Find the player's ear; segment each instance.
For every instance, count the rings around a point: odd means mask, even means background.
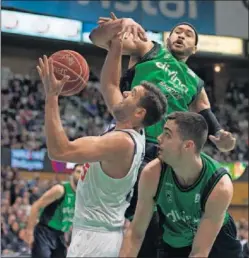
[[[194,46],[192,54],[195,54],[196,53],[198,49],[197,50],[197,46]]]
[[[166,40],[166,45],[169,46],[170,41],[169,36]]]
[[[146,109],[142,107],[138,107],[136,110],[135,115],[137,118],[144,118],[146,114]]]
[[[193,148],[194,148],[194,142],[192,140],[188,140],[184,142],[184,148],[187,152],[188,151]]]

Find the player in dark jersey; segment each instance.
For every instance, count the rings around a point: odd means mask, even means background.
[[[167,46],[163,46],[157,43],[145,39],[145,33],[142,27],[131,19],[118,19],[112,13],[112,19],[104,18],[99,18],[99,26],[91,32],[90,38],[94,44],[108,50],[110,40],[118,33],[126,33],[124,43],[123,54],[130,55],[129,68],[122,78],[120,83],[122,91],[129,90],[143,80],[150,82],[157,86],[164,94],[167,98],[168,104],[168,114],[177,111],[191,111],[199,113],[206,119],[209,129],[209,137],[220,151],[229,151],[233,149],[236,141],[231,133],[224,131],[211,110],[210,104],[204,88],[204,82],[187,66],[186,62],[189,57],[197,52],[198,34],[195,29],[191,24],[185,23],[178,24],[173,28],[167,41]],[[154,125],[145,128],[146,136],[146,149],[145,158],[141,169],[150,161],[154,159],[157,155],[157,138],[162,132],[166,117]],[[141,257],[155,257],[156,253],[157,217],[155,213],[139,255]],[[137,198],[137,184],[136,184],[133,197],[131,204],[127,211],[127,217],[131,219],[135,210]]]
[[[69,231],[72,224],[72,220],[74,215],[75,201],[75,193],[78,180],[82,171],[82,165],[75,165],[73,173],[69,182],[63,182],[54,186],[40,197],[32,206],[26,231],[26,240],[32,249],[32,258],[45,258],[56,257],[61,258],[66,257],[67,249],[64,236],[64,233]],[[41,212],[38,224],[37,222],[39,215]]]
[[[242,254],[242,248],[240,242],[237,238],[236,226],[232,218],[227,211],[233,196],[233,185],[229,173],[216,161],[207,155],[201,152],[207,138],[208,132],[208,128],[204,118],[198,114],[190,112],[175,112],[169,115],[162,134],[158,137],[159,147],[158,158],[150,162],[142,171],[139,186],[138,200],[134,218],[127,230],[120,253],[120,257],[136,257],[153,214],[154,205],[157,206],[160,217],[160,228],[163,233],[162,257],[166,258],[181,257],[240,258]]]

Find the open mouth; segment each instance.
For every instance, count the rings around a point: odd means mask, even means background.
[[[173,43],[175,44],[175,45],[180,47],[184,46],[183,40],[179,39]]]

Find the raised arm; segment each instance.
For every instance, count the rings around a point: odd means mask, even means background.
[[[144,29],[137,23],[133,20],[129,18],[124,18],[120,19],[110,20],[103,23],[92,31],[89,37],[95,45],[105,49],[109,50],[110,41],[119,33],[128,32],[128,38],[124,40],[124,45],[122,53],[126,55],[131,55],[141,57],[150,50],[153,46],[152,42],[147,40]]]
[[[133,221],[130,224],[125,234],[121,248],[120,252],[119,257],[137,257],[138,253],[140,249],[147,229],[152,217],[154,209],[154,197],[156,193],[157,187],[159,181],[161,168],[160,161],[157,159],[155,159],[146,166],[142,172],[139,182],[138,195],[138,200],[134,217]]]
[[[224,219],[226,211],[232,199],[233,193],[233,186],[231,180],[228,175],[224,175],[217,185],[215,187],[208,199],[205,206],[205,212],[202,218],[198,229],[193,242],[192,249],[191,253],[189,257],[208,257],[209,254],[215,240],[223,224]]]
[[[122,37],[115,36],[115,38],[111,41],[110,46],[110,48],[106,58],[105,62],[101,71],[100,82],[100,88],[104,99],[109,111],[113,115],[112,111],[114,106],[122,101],[123,97],[119,87],[121,72],[121,65],[122,55],[123,41]]]
[[[204,117],[208,125],[209,131],[209,138],[216,146],[220,151],[225,152],[233,150],[236,144],[236,140],[230,132],[223,130],[216,117],[213,112],[212,112],[210,103],[206,92],[204,88],[203,88],[194,101],[190,106],[190,111],[199,113],[200,114]]]
[[[84,137],[70,142],[63,128],[59,112],[58,97],[64,83],[68,78],[64,78],[60,81],[55,78],[53,70],[53,66],[51,62],[50,63],[45,55],[44,60],[40,59],[40,66],[37,67],[44,86],[46,96],[45,105],[45,130],[47,147],[49,156],[51,159],[68,162],[78,163],[110,160],[126,154],[128,149],[133,149],[134,143],[130,137],[124,133],[120,132],[113,132],[103,136],[93,137]],[[113,155],[114,152],[117,155]]]

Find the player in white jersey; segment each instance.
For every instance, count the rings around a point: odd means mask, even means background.
[[[144,82],[135,87],[132,91],[121,93],[119,86],[121,62],[121,56],[123,44],[122,38],[117,36],[110,43],[110,49],[101,73],[101,91],[109,110],[117,122],[114,130],[101,136],[93,137],[83,137],[70,142],[62,126],[59,114],[58,99],[59,92],[68,78],[64,77],[61,81],[56,80],[53,71],[53,64],[49,62],[46,56],[40,60],[39,73],[44,85],[46,95],[45,116],[45,125],[47,145],[50,158],[66,162],[85,163],[84,170],[77,188],[76,199],[76,206],[72,238],[67,257],[117,257],[122,242],[123,234],[122,230],[125,222],[124,213],[129,204],[129,198],[136,180],[138,170],[143,159],[145,144],[145,140],[142,127],[152,125],[161,119],[167,108],[167,102],[165,97],[154,85]]]

